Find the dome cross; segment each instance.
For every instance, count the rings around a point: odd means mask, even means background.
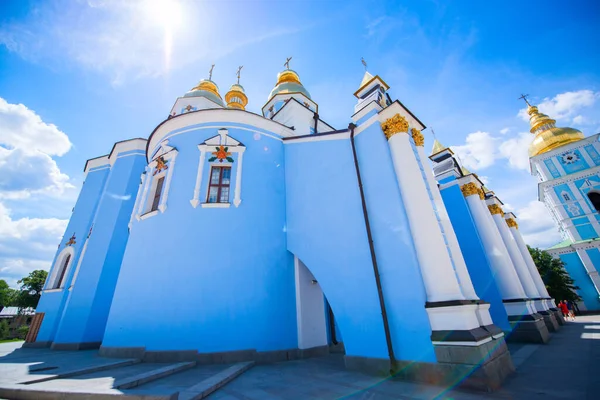
[[[287,68],[285,69],[289,69],[289,62],[291,61],[292,57],[288,57],[287,59],[286,57],[286,63],[285,61],[284,66]]]
[[[530,106],[532,105],[528,102],[527,97],[530,95],[526,94],[522,94],[519,98],[519,99],[523,99],[529,107]]]
[[[212,64],[212,65],[209,71],[209,80],[212,80],[212,75],[215,64]]]
[[[244,66],[239,66],[237,72],[237,84],[239,85],[241,71],[243,67]]]

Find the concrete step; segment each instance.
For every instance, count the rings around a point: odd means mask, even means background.
[[[191,387],[184,390],[179,393],[178,400],[198,400],[206,397],[231,381],[252,367],[255,363],[252,361],[248,362],[243,362],[237,363]]]
[[[196,361],[192,362],[185,362],[167,365],[160,368],[155,369],[135,375],[114,382],[113,387],[117,389],[130,389],[159,379],[176,373],[185,370],[192,368],[196,365]]]
[[[99,362],[94,362],[93,364],[77,368],[69,368],[67,367],[54,370],[52,366],[40,366],[32,367],[32,370],[45,371],[52,372],[48,374],[41,374],[38,376],[33,376],[18,383],[28,385],[59,379],[63,379],[71,377],[99,372],[140,363],[140,360],[134,359],[117,360],[103,359]]]

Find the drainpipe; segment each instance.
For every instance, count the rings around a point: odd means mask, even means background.
[[[338,343],[336,335],[335,326],[335,321],[333,312],[331,307],[328,301],[327,300],[327,304],[329,319],[329,325],[331,340],[334,345],[337,345]]]
[[[396,361],[393,349],[390,331],[386,309],[383,294],[373,241],[366,204],[360,172],[354,139],[354,131],[357,126],[350,122],[348,129],[350,130],[350,139],[360,194],[361,198],[363,213],[368,239],[373,269],[375,277],[384,328],[389,357],[391,365],[390,374],[394,376],[394,370],[396,366]]]
[[[315,134],[319,133],[317,131],[319,117],[318,113],[315,112],[313,116],[314,122],[314,134]]]

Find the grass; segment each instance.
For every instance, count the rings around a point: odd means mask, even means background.
[[[15,338],[17,339],[12,339],[0,340],[0,343],[6,343],[19,341],[23,341],[23,339],[21,339]]]

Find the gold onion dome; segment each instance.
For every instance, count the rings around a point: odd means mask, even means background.
[[[570,143],[583,139],[584,135],[581,131],[571,128],[557,128],[555,125],[556,121],[545,114],[539,112],[537,107],[529,105],[527,111],[530,116],[530,132],[535,135],[533,141],[529,147],[529,156],[532,157],[541,154]]]
[[[274,87],[269,96],[269,100],[274,96],[278,94],[297,93],[302,93],[310,99],[311,97],[309,93],[303,86],[301,82],[298,74],[294,71],[290,69],[286,69],[278,74],[276,86]]]
[[[244,110],[248,102],[248,98],[245,94],[244,88],[239,84],[233,84],[230,89],[225,95],[225,99],[228,108],[233,108],[237,109]]]
[[[199,84],[186,93],[183,97],[205,97],[222,106],[224,106],[223,101],[219,93],[218,86],[212,80],[204,79],[199,82]]]

